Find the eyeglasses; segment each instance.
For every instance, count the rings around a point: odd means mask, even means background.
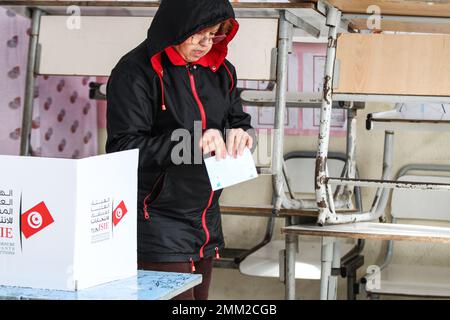
[[[222,41],[226,38],[227,35],[225,34],[218,35],[210,37],[206,35],[200,34],[202,33],[198,33],[191,36],[191,44],[198,44],[205,41],[206,41],[207,44],[213,43],[211,44],[216,44]]]

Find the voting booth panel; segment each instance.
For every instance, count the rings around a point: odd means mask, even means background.
[[[4,285],[63,290],[76,290],[137,275],[136,239],[137,235],[137,178],[138,150],[127,151],[75,160],[71,159],[42,158],[11,156],[0,156],[1,163],[0,174],[2,178],[0,184],[0,285]]]

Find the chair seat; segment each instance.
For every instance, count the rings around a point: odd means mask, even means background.
[[[239,264],[239,269],[242,274],[253,276],[270,277],[279,278],[279,252],[285,248],[285,244],[284,240],[274,240],[247,257],[247,258]],[[321,269],[321,243],[319,238],[317,241],[299,241],[299,252],[296,256],[296,260],[295,275],[297,279],[320,279]],[[345,255],[354,246],[351,244],[347,244],[341,243],[341,256]]]
[[[414,296],[431,297],[450,297],[450,267],[432,266],[409,265],[395,264],[389,264],[385,269],[381,271],[381,276],[380,289],[370,289],[366,283],[366,291],[371,293]]]

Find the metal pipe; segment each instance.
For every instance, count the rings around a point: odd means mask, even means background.
[[[288,209],[317,209],[317,203],[315,199],[294,199],[292,195],[290,200],[284,193],[281,194],[282,202],[282,207]],[[316,153],[312,151],[292,151],[285,155],[283,163],[283,169],[286,173],[287,176],[287,169],[285,163],[287,161],[290,159],[300,158],[302,159],[315,157]],[[329,152],[328,159],[334,159],[344,161],[346,161],[347,157],[345,154],[337,152]],[[335,198],[335,208],[348,208],[348,199],[339,199]],[[357,195],[360,200],[360,194],[358,191]],[[288,190],[288,191],[292,194],[292,191]],[[287,184],[288,189],[290,184]],[[345,173],[345,169],[343,172]]]
[[[40,23],[40,19],[42,15],[42,11],[39,9],[33,9],[32,13],[31,32],[29,42],[26,77],[24,100],[24,106],[22,119],[22,123],[20,147],[20,155],[25,156],[30,155],[30,139],[32,123],[34,94],[35,92],[35,74],[37,58],[37,52]]]
[[[325,181],[331,184],[346,184],[358,186],[369,187],[376,187],[380,186],[384,188],[403,188],[410,189],[429,190],[450,191],[450,185],[442,183],[419,183],[412,181],[397,181],[393,180],[389,181],[385,181],[368,179],[350,179],[334,177],[332,178],[326,178]]]
[[[389,196],[389,191],[383,188],[378,188],[370,211],[356,214],[336,214],[327,222],[330,224],[335,224],[362,221],[369,221],[379,219],[385,211]],[[385,134],[382,178],[383,180],[390,179],[391,175],[393,159],[393,149],[394,133],[391,131],[386,131]],[[358,191],[359,203],[361,209],[362,205],[359,192]],[[356,181],[361,181],[356,179],[352,179]]]
[[[294,194],[291,187],[291,183],[290,179],[288,175],[286,163],[287,162],[283,161],[282,164],[283,175],[285,180],[286,184],[285,184],[288,190],[289,194],[292,199],[294,199]],[[284,195],[284,192],[283,193]]]
[[[411,165],[406,165],[401,168],[398,172],[395,177],[396,180],[402,176],[407,174],[410,171],[435,171],[450,172],[450,165],[444,165],[422,164],[409,164]],[[392,260],[393,250],[394,241],[388,239],[387,246],[385,255],[384,260],[380,268],[382,270],[386,268]],[[392,218],[390,223],[396,223],[396,218]]]
[[[319,210],[318,225],[324,225],[330,214],[330,201],[333,201],[332,197],[328,197],[326,183],[326,164],[328,152],[331,119],[332,103],[332,87],[334,71],[334,65],[336,52],[337,34],[337,26],[340,22],[341,12],[332,6],[327,6],[327,14],[326,23],[329,28],[328,35],[328,41],[323,90],[322,105],[320,115],[320,127],[318,139],[318,152],[316,157],[315,180],[315,185],[316,199]]]
[[[393,154],[394,146],[394,131],[385,131],[384,148],[383,155],[383,159],[382,180],[388,180],[392,179]],[[384,188],[378,188],[377,190],[372,208],[373,212],[383,221],[385,220],[385,209],[387,205],[389,196],[391,191]]]
[[[253,247],[247,250],[240,255],[236,257],[235,257],[234,261],[237,265],[239,264],[246,258],[264,246],[272,240],[274,226],[275,224],[275,218],[276,216],[272,214],[268,219],[268,221],[266,227],[266,231],[263,240]]]
[[[340,251],[340,241],[336,239],[335,240],[333,244],[333,253],[332,264],[332,269],[340,269],[341,262]],[[328,300],[336,300],[337,298],[338,278],[339,277],[335,275],[331,275],[330,278],[330,287],[328,291]]]
[[[406,174],[407,172],[412,171],[441,171],[443,172],[450,171],[450,165],[446,165],[428,164],[409,164],[411,165],[406,165],[400,169],[395,177],[396,180],[400,177]]]
[[[334,238],[328,237],[322,237],[321,261],[321,271],[320,294],[320,300],[328,300],[329,282],[331,274],[332,261],[333,257],[333,248]]]
[[[275,110],[274,133],[272,160],[272,180],[274,192],[273,207],[274,215],[281,207],[282,202],[285,197],[283,185],[284,181],[283,171],[284,153],[284,123],[286,107],[287,77],[289,48],[292,42],[292,24],[286,20],[286,11],[281,9],[279,20],[278,51],[277,72],[276,101]],[[286,235],[285,260],[285,298],[291,300],[295,299],[295,248],[293,244],[297,237],[290,237]],[[289,223],[288,216],[285,223]]]
[[[347,142],[346,146],[347,162],[347,178],[356,178],[356,142],[357,126],[356,119],[357,111],[351,108],[347,110]],[[349,186],[345,184],[344,190],[344,194],[347,198],[350,206],[351,203],[351,199],[354,192],[354,188],[349,188]]]
[[[284,135],[284,123],[286,104],[287,80],[288,56],[288,50],[289,44],[292,40],[292,26],[285,18],[285,11],[281,9],[280,14],[279,25],[278,48],[277,76],[276,97],[276,102],[274,130],[274,135],[272,159],[272,179],[275,197],[274,206],[274,210],[280,210],[282,201],[281,195],[283,192],[283,176],[282,171]]]
[[[391,261],[392,259],[393,253],[393,249],[394,241],[390,240],[388,240],[386,252],[385,258],[381,266],[380,265],[380,270],[382,270],[386,268]],[[396,223],[396,219],[394,218],[393,217],[391,223]]]
[[[341,177],[355,178],[356,174],[355,145],[356,147],[356,109],[353,109],[353,102],[350,101],[351,107],[347,109],[347,121],[346,144],[346,163],[344,167],[344,171],[341,175]],[[347,207],[350,208],[351,206],[351,198],[355,188],[350,188],[346,185],[338,185],[336,189],[334,199],[345,199],[347,203]]]
[[[286,267],[285,276],[285,300],[295,300],[296,296],[295,277],[295,269],[297,248],[298,236],[290,234],[285,234],[285,250],[286,254],[285,259],[285,269]],[[285,219],[288,221],[288,218]]]

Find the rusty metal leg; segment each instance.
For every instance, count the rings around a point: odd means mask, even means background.
[[[331,211],[330,203],[334,200],[327,190],[326,179],[326,166],[328,151],[332,105],[332,86],[334,70],[334,65],[336,52],[337,30],[337,26],[340,22],[341,12],[330,5],[327,9],[327,18],[326,23],[329,28],[327,53],[325,71],[322,106],[320,116],[320,128],[318,140],[318,150],[316,159],[315,178],[316,199],[319,210],[319,215],[317,223],[320,225],[324,225],[331,215],[336,213]]]
[[[347,111],[347,152],[346,150],[347,156],[347,178],[356,178],[356,129],[357,131],[356,122],[356,117],[357,111],[350,107]],[[354,188],[346,185],[344,188],[344,194],[348,202],[348,208],[350,208],[351,202],[352,197],[354,192]]]

